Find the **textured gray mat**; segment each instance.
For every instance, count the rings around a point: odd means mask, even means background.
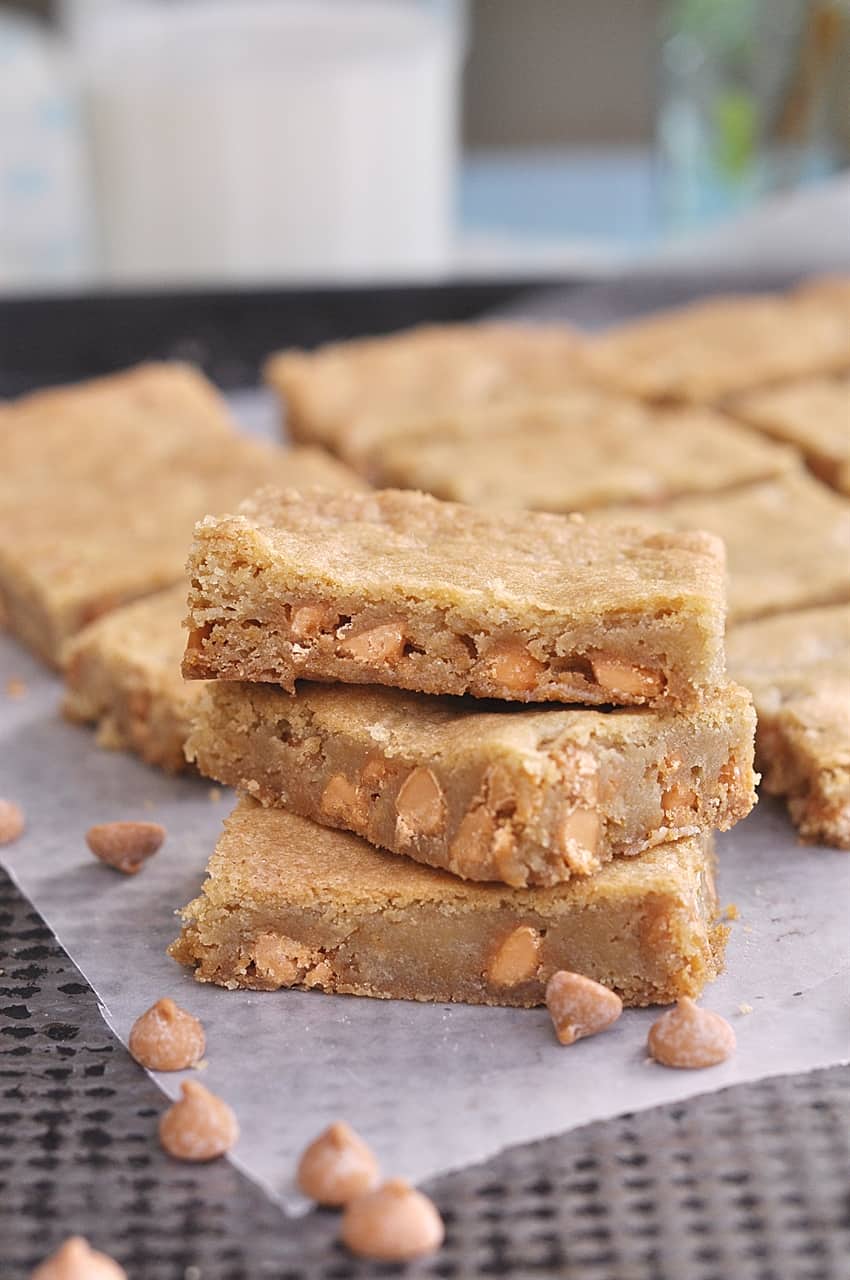
[[[428,1188],[447,1219],[447,1245],[435,1259],[405,1270],[405,1276],[559,1278],[566,1280],[847,1280],[850,1269],[850,1069],[837,1069],[730,1090],[514,1149],[487,1163],[437,1181]],[[179,1165],[163,1156],[156,1141],[156,1120],[165,1100],[104,1027],[92,993],[30,906],[0,871],[0,1276],[17,1280],[69,1233],[81,1232],[126,1264],[131,1280],[342,1280],[403,1274],[398,1268],[353,1264],[335,1242],[336,1216],[322,1213],[290,1221],[225,1162],[198,1168]]]

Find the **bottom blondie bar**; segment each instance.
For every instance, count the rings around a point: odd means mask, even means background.
[[[632,1006],[671,1002],[683,995],[697,996],[720,969],[725,932],[717,922],[711,845],[695,836],[608,864],[595,876],[547,889],[517,889],[468,882],[375,849],[354,835],[321,827],[307,819],[242,798],[226,822],[200,896],[183,910],[183,931],[169,952],[177,961],[195,968],[195,978],[228,987],[264,990],[297,987],[377,997],[529,1007],[543,1003],[547,979],[558,969],[570,969],[607,984]]]
[[[757,762],[763,773],[762,786],[767,793],[787,797],[790,815],[804,840],[850,849],[850,605],[788,613],[732,629],[727,639],[730,670],[753,691],[758,716]]]

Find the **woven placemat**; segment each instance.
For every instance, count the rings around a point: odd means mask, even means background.
[[[847,1280],[850,1254],[850,1069],[836,1069],[732,1089],[515,1148],[482,1165],[437,1180],[427,1188],[447,1219],[447,1242],[439,1256],[404,1271],[405,1276],[555,1278],[572,1280]],[[177,1164],[163,1155],[156,1140],[156,1122],[166,1100],[107,1030],[92,992],[33,909],[0,873],[0,1276],[16,1280],[70,1233],[79,1232],[124,1263],[131,1280],[342,1280],[402,1274],[401,1269],[353,1263],[336,1242],[337,1216],[323,1211],[292,1221],[224,1160],[203,1168]],[[297,1098],[280,1098],[281,1107],[297,1105]]]

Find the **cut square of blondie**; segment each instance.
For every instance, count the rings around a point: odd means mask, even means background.
[[[723,545],[709,534],[650,532],[629,527],[601,528],[578,519],[532,513],[492,513],[409,492],[388,491],[367,494],[265,490],[242,505],[238,514],[199,522],[190,559],[189,636],[183,670],[188,677],[271,681],[291,689],[296,678],[361,684],[378,683],[430,693],[463,694],[519,701],[551,701],[672,707],[692,705],[723,680]]]
[[[749,695],[737,685],[726,685],[694,712],[665,713],[644,708],[604,711],[482,703],[476,700],[432,697],[376,687],[300,684],[294,697],[271,685],[211,681],[195,711],[196,722],[186,749],[203,774],[244,791],[265,805],[284,807],[328,825],[353,830],[375,844],[473,880],[499,880],[514,886],[554,883],[593,872],[616,855],[634,855],[655,844],[714,829],[726,829],[747,814],[755,803],[753,760],[755,717]]]
[[[376,849],[352,834],[331,830],[281,809],[266,809],[244,798],[227,820],[200,896],[184,909],[182,934],[169,950],[177,961],[194,968],[196,978],[228,987],[264,990],[293,987],[385,998],[525,1006],[542,1004],[547,980],[559,968],[579,972],[612,987],[630,1006],[670,1002],[682,995],[697,996],[721,967],[725,931],[718,924],[710,842],[696,837],[653,848],[636,858],[614,860],[596,875],[546,889],[517,889],[469,882]]]
[[[207,512],[231,509],[262,482],[291,483],[293,456],[281,449],[237,436],[215,390],[197,373],[182,366],[148,366],[77,387],[39,393],[11,404],[4,413],[3,466],[0,470],[0,608],[11,631],[49,662],[60,666],[67,641],[89,622],[120,605],[182,580],[193,523]],[[299,454],[297,483],[359,485],[352,473],[317,450]]]
[[[598,375],[615,386],[654,401],[709,403],[752,388],[818,374],[841,372],[850,368],[850,323],[828,296],[802,292],[790,295],[743,295],[716,297],[656,313],[615,327],[588,342],[587,357]]]
[[[383,336],[326,345],[313,352],[283,351],[268,358],[264,376],[285,405],[287,428],[297,440],[323,444],[356,465],[383,437],[436,414],[464,407],[492,405],[532,393],[560,392],[589,379],[582,366],[582,344],[578,334],[566,327],[498,324],[460,324],[419,327]]]
[[[752,690],[758,714],[757,747],[758,766],[763,772],[762,786],[768,793],[786,797],[791,817],[804,840],[850,849],[850,606],[844,605],[779,615],[733,628],[728,637],[729,664],[738,678]]]
[[[529,400],[485,410],[473,409],[434,419],[416,429],[385,439],[372,456],[366,472],[376,485],[424,490],[444,499],[469,503],[557,512],[583,510],[615,503],[654,503],[684,494],[719,491],[780,475],[797,463],[797,453],[749,435],[731,420],[707,408],[651,409],[643,404],[599,391],[581,390],[559,398]]]
[[[802,451],[812,471],[826,483],[850,496],[850,379],[821,378],[804,380],[751,393],[736,400],[730,408],[745,422],[777,440],[796,446]]]

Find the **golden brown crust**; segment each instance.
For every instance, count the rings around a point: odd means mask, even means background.
[[[281,810],[264,809],[243,799],[226,823],[200,896],[183,911],[184,929],[170,952],[179,962],[193,967],[198,980],[268,991],[287,985],[378,997],[529,1006],[543,1003],[546,981],[557,968],[583,973],[613,988],[630,1004],[665,1003],[683,994],[697,995],[720,968],[725,932],[717,926],[711,855],[707,844],[695,838],[649,850],[639,858],[617,860],[592,877],[549,889],[518,889],[470,883],[379,851],[352,835],[331,831]],[[508,937],[525,927],[540,940],[532,975],[503,974],[494,962]]]
[[[810,468],[822,481],[850,496],[850,378],[814,378],[749,394],[735,401],[730,409],[745,422],[777,440],[796,446],[803,452]]]

